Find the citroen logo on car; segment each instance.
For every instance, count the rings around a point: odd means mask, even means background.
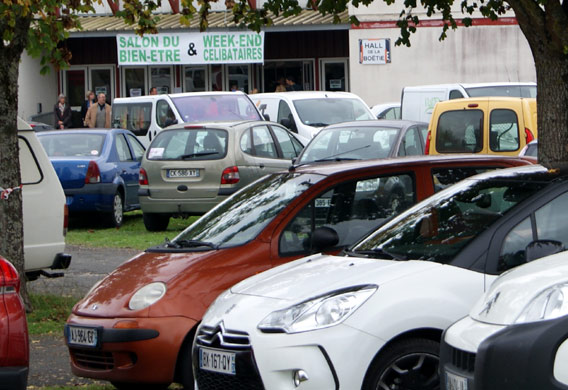
[[[494,304],[496,303],[500,295],[500,292],[497,292],[492,298],[487,301],[483,309],[479,314],[481,316],[487,316],[489,313]]]

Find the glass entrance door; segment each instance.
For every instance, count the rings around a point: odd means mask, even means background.
[[[87,88],[86,68],[81,68],[73,69],[66,70],[64,79],[65,83],[64,88],[64,92],[71,107],[76,110],[80,110],[82,105],[84,101]]]
[[[347,59],[326,59],[321,61],[321,73],[322,79],[321,81],[322,89],[328,91],[348,91],[349,87],[348,78]]]
[[[94,92],[97,97],[99,93],[103,93],[106,95],[106,99],[107,103],[111,104],[113,98],[114,84],[114,71],[113,67],[89,67],[90,75],[90,88],[88,88]]]
[[[286,77],[291,77],[295,83],[300,85],[302,90],[314,90],[313,60],[278,60],[276,61],[266,61],[263,67],[263,92],[280,92],[286,88]]]

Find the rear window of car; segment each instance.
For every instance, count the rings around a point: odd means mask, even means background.
[[[357,99],[347,98],[337,99],[339,98],[320,98],[318,99],[304,99],[294,101],[294,105],[301,121],[306,125],[321,127],[337,123],[359,120],[370,120],[375,119],[369,109],[364,103]]]
[[[365,159],[384,158],[388,157],[391,151],[396,144],[397,139],[400,129],[396,128],[382,127],[349,127],[323,130],[316,137],[306,148],[302,154],[298,163],[307,163],[330,158],[347,159]]]
[[[218,95],[208,95],[186,96],[171,98],[182,118],[184,123],[233,121],[250,120],[263,120],[254,105],[246,95],[235,93],[236,94]]]
[[[490,115],[490,150],[499,152],[514,151],[520,149],[519,131],[517,115],[513,110],[505,109],[494,109]]]
[[[436,151],[443,153],[477,153],[481,151],[483,146],[483,121],[484,115],[482,110],[457,110],[455,111],[448,111],[441,114],[438,120],[436,136]]]
[[[61,133],[37,135],[46,152],[49,157],[90,157],[95,158],[101,155],[102,150],[105,138],[105,134],[97,134],[81,133],[83,134],[61,132]]]
[[[119,128],[131,130],[136,136],[144,136],[146,135],[151,123],[151,119],[152,103],[148,102],[149,103],[141,103],[129,104],[115,103],[112,107],[112,126],[115,128]]]
[[[212,160],[221,159],[225,157],[227,153],[228,137],[228,132],[221,129],[180,129],[178,130],[169,130],[160,132],[150,146],[147,153],[148,160]]]

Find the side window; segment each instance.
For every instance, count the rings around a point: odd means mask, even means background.
[[[289,106],[284,100],[280,100],[278,108],[278,114],[276,122],[280,123],[281,119],[292,119],[291,117],[292,115],[291,110]]]
[[[19,136],[19,154],[20,166],[21,180],[22,184],[35,184],[41,182],[43,175],[41,170],[38,164],[34,154],[30,146],[27,141],[23,138]]]
[[[125,139],[123,134],[117,134],[116,137],[116,149],[118,157],[120,161],[128,161],[132,160],[132,156],[129,149],[126,139]]]
[[[463,94],[458,90],[452,90],[451,92],[450,90],[449,98],[450,100],[455,99],[464,98]]]
[[[258,126],[253,128],[252,127],[254,155],[261,157],[274,158],[278,158],[277,151],[274,142],[267,126]]]
[[[434,168],[431,170],[432,178],[434,185],[435,193],[446,188],[449,186],[454,184],[471,176],[485,172],[496,168],[492,167],[443,167],[439,168]]]
[[[142,158],[144,154],[145,150],[143,146],[140,143],[137,138],[127,133],[127,137],[134,153],[135,160],[140,161]]]
[[[399,213],[415,203],[415,184],[414,177],[409,174],[396,174],[389,176],[378,177],[343,183],[317,197],[299,212],[283,231],[280,237],[279,250],[282,255],[309,253],[311,245],[311,236],[314,229],[324,226],[332,228],[339,234],[339,247],[345,247],[351,245],[377,227],[386,219]]]
[[[505,271],[519,265],[526,263],[525,250],[528,244],[535,240],[553,240],[561,242],[565,248],[568,244],[568,216],[566,210],[568,210],[568,192],[559,196],[539,209],[534,214],[534,218],[536,231],[533,231],[531,217],[528,217],[520,223],[508,233],[503,242],[499,260],[499,272]]]
[[[409,156],[422,155],[423,153],[421,145],[420,136],[417,126],[412,128],[408,129],[405,135],[400,144],[398,156]]]
[[[533,232],[531,222],[531,218],[529,216],[517,225],[508,233],[503,242],[499,258],[498,271],[502,272],[522,264],[525,263],[525,248],[533,239]]]
[[[301,149],[297,150],[292,141],[292,137],[283,129],[272,125],[272,129],[279,145],[284,159],[291,159],[298,156]]]
[[[175,115],[171,108],[169,104],[166,100],[161,100],[157,102],[156,109],[156,121],[158,125],[163,128],[173,124],[175,119]]]
[[[496,109],[491,112],[490,117],[490,147],[492,151],[514,151],[518,150],[520,146],[519,141],[519,133],[517,116],[514,111],[506,109]]]
[[[240,141],[240,147],[243,152],[249,154],[253,154],[252,144],[251,131],[252,130],[248,129],[243,134]]]
[[[483,125],[483,112],[480,110],[457,110],[455,111],[448,111],[441,114],[438,121],[436,136],[436,151],[443,153],[460,153],[481,152],[483,143],[483,135],[482,131]]]

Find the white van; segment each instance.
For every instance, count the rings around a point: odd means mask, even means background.
[[[401,119],[428,122],[429,122],[434,108],[437,102],[453,99],[472,97],[507,96],[510,97],[536,97],[536,83],[528,82],[523,83],[488,83],[466,84],[448,84],[430,85],[406,87],[402,89],[401,106]]]
[[[112,107],[112,127],[131,130],[140,140],[147,147],[157,134],[164,128],[173,124],[182,123],[211,122],[219,121],[228,122],[247,120],[263,120],[261,116],[246,94],[238,92],[201,92],[170,94],[151,95],[138,97],[115,98]]]
[[[51,274],[47,273],[45,269],[65,269],[69,267],[71,260],[71,256],[64,253],[68,219],[68,215],[65,195],[55,171],[49,159],[31,126],[18,117],[18,132],[20,167],[22,187],[24,234],[24,265],[28,280],[32,280],[42,275],[51,277],[63,275],[61,273]]]
[[[375,117],[365,102],[355,94],[344,92],[306,91],[286,92],[255,94],[250,96],[255,105],[267,119],[281,124],[297,134],[302,141],[307,144],[320,129],[331,124],[357,120],[373,120]]]

